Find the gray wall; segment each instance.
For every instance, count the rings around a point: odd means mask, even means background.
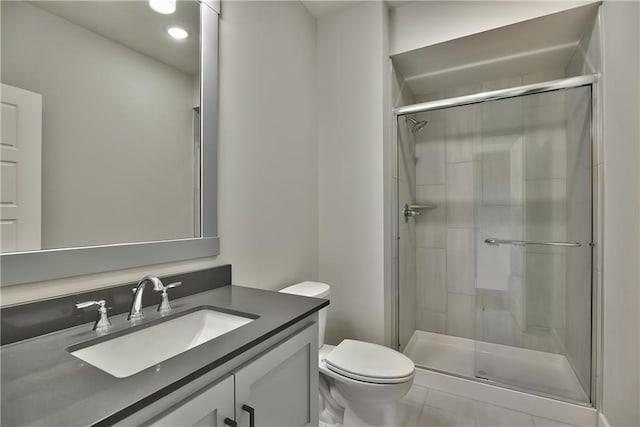
[[[246,285],[273,290],[301,281],[317,279],[318,229],[316,113],[315,95],[316,81],[316,22],[300,2],[276,1],[258,1],[240,2],[223,2],[220,26],[220,98],[219,227],[221,239],[221,258],[233,264],[235,284]]]
[[[25,2],[4,2],[2,6],[2,83],[43,94],[42,247],[50,248],[189,237],[193,236],[192,119],[194,77],[127,48]]]
[[[384,197],[385,179],[385,120],[389,119],[389,105],[384,102],[385,75],[387,71],[386,52],[386,5],[381,2],[362,2],[348,9],[318,19],[318,80],[319,250],[319,279],[332,285],[331,305],[329,309],[327,329],[327,343],[335,344],[348,337],[382,344],[385,340],[385,210]]]
[[[640,424],[638,409],[640,398],[639,372],[640,366],[639,341],[640,337],[639,322],[639,235],[639,148],[640,132],[639,80],[639,23],[638,2],[604,1],[602,9],[603,53],[603,142],[602,167],[598,172],[604,174],[604,255],[602,271],[604,312],[603,403],[602,411],[612,426],[635,426]]]

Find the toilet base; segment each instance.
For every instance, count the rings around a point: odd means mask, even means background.
[[[362,427],[395,427],[399,425],[398,401],[408,393],[413,381],[401,384],[388,385],[364,384],[360,387],[344,383],[321,372],[320,377],[320,421],[328,426]]]
[[[413,383],[413,375],[409,380],[402,383],[382,384],[375,384],[351,379],[338,374],[328,369],[324,360],[325,356],[333,350],[334,346],[324,345],[319,352],[319,369],[320,373],[319,384],[320,393],[319,402],[319,418],[321,426],[325,425],[329,427],[398,427],[400,419],[398,408],[398,403],[409,391]]]

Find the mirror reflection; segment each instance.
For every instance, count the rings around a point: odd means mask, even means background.
[[[152,0],[148,1],[10,1],[1,4],[1,159],[1,249],[3,253],[36,250],[200,237],[200,161],[199,4],[195,1]]]

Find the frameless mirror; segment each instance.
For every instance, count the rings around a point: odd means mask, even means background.
[[[1,161],[2,186],[0,211],[2,268],[8,267],[20,255],[33,255],[43,268],[47,263],[32,254],[57,254],[70,249],[86,257],[86,250],[109,246],[147,248],[144,243],[172,242],[215,237],[215,152],[216,118],[203,128],[201,114],[217,115],[217,13],[209,5],[192,0],[134,1],[91,0],[85,1],[21,1],[1,3]],[[46,273],[20,282],[131,267],[131,261],[111,266],[95,263],[91,270]],[[158,257],[143,255],[137,265],[211,255],[218,249],[185,252],[181,255]],[[17,280],[2,273],[3,285]],[[203,189],[204,176],[214,176]],[[214,162],[203,162],[203,155]],[[213,218],[203,222],[205,214]],[[111,251],[119,257],[124,253]]]

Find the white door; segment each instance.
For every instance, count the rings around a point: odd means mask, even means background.
[[[185,402],[178,405],[167,412],[159,419],[151,423],[152,427],[221,427],[234,424],[234,383],[233,376],[230,375],[222,381],[194,396],[189,397]]]
[[[3,84],[1,88],[0,161],[1,181],[0,204],[0,249],[1,253],[21,251],[36,250],[41,248],[41,150],[42,128],[42,95]]]

